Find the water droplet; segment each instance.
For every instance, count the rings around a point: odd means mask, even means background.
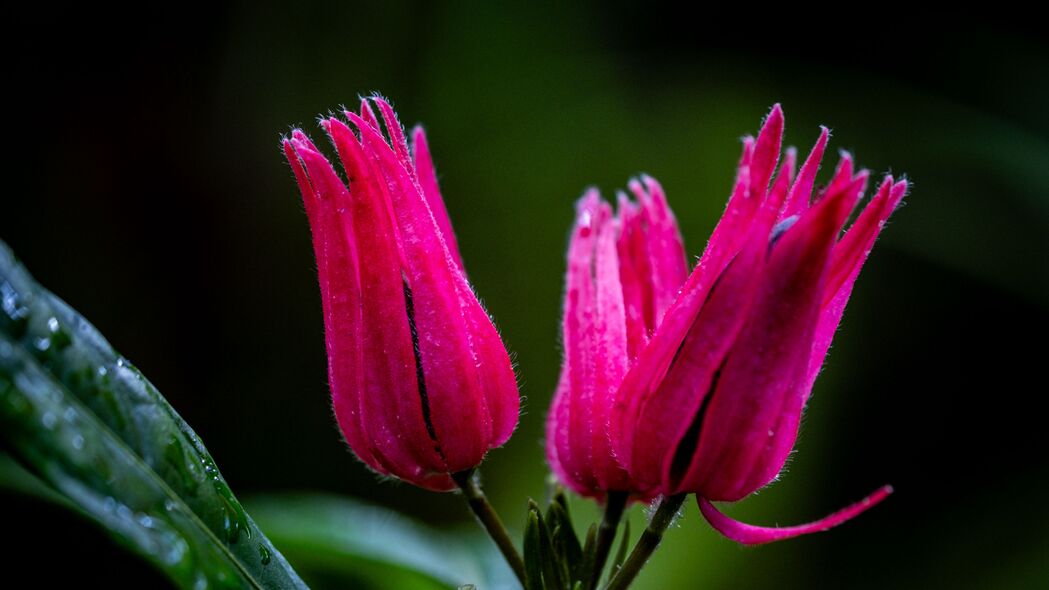
[[[105,377],[108,373],[108,369],[104,366],[99,366],[97,369],[97,375],[101,377]]]
[[[774,432],[775,431],[771,430],[772,429],[768,430],[768,435],[769,437],[773,437],[775,433]]]
[[[84,436],[77,434],[72,438],[71,443],[75,450],[80,450],[84,447]]]
[[[58,332],[60,326],[58,321],[56,317],[50,317],[47,321],[47,325],[50,332],[54,333]]]
[[[67,422],[73,422],[75,419],[77,414],[75,409],[72,407],[68,407],[63,413],[63,419]]]
[[[49,411],[42,414],[41,421],[44,427],[50,430],[54,427],[57,421],[57,418],[54,413]]]
[[[272,555],[269,549],[263,545],[258,545],[262,565],[267,566],[270,562],[272,558]]]
[[[51,342],[51,338],[38,338],[34,340],[34,345],[40,352],[46,351],[50,348]]]

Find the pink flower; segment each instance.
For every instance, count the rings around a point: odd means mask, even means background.
[[[367,100],[363,100],[360,114],[344,112],[353,129],[334,117],[320,121],[339,154],[348,184],[343,182],[326,158],[299,129],[282,142],[285,154],[295,173],[310,222],[319,274],[333,404],[338,423],[353,452],[374,471],[432,490],[445,491],[456,487],[449,475],[476,467],[488,451],[505,443],[517,424],[519,397],[509,357],[491,321],[470,288],[438,186],[423,129],[413,129],[411,151],[397,117],[386,100],[374,97],[390,140],[383,137],[380,124]]]
[[[630,186],[639,203],[631,203],[625,195],[619,194],[619,216],[613,217],[611,207],[601,199],[596,189],[591,189],[577,202],[577,215],[568,252],[563,325],[564,360],[559,383],[547,421],[547,460],[561,481],[581,495],[600,498],[609,491],[637,493],[643,491],[613,457],[607,427],[614,394],[640,350],[645,346],[687,274],[687,262],[678,227],[657,181],[644,176],[643,182],[633,181]]]
[[[784,120],[780,106],[773,107],[757,139],[745,138],[734,191],[701,259],[618,388],[608,424],[613,454],[639,489],[665,495],[695,493],[706,518],[723,534],[742,543],[761,543],[830,528],[883,499],[891,490],[885,487],[861,503],[816,523],[784,529],[755,527],[734,521],[716,511],[710,501],[738,501],[773,480],[780,472],[797,436],[799,419],[861,267],[879,231],[906,191],[907,184],[887,178],[848,231],[839,238],[843,225],[861,197],[869,172],[854,172],[851,156],[845,152],[828,186],[813,193],[814,181],[829,135],[825,129],[795,178],[795,153],[788,150],[777,175],[773,174],[780,152]]]

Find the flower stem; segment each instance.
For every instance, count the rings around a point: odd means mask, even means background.
[[[627,492],[611,492],[607,493],[604,515],[597,533],[594,556],[594,565],[589,582],[586,586],[587,590],[594,590],[598,585],[604,568],[629,496]]]
[[[515,547],[511,538],[498,515],[487,499],[476,477],[476,469],[472,469],[452,474],[452,478],[462,491],[470,508],[499,549],[521,584],[525,586],[525,566],[522,558]]]
[[[649,524],[636,544],[627,560],[605,589],[607,590],[625,590],[632,582],[660,543],[665,531],[673,521],[688,494],[679,494],[664,498],[659,505]]]

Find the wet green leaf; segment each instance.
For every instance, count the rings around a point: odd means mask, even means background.
[[[70,307],[35,282],[4,243],[0,242],[0,435],[11,452],[38,477],[131,550],[149,560],[177,584],[187,588],[213,587],[306,588],[303,582],[241,507],[198,437],[150,383],[128,361],[115,352],[98,331]]]
[[[488,539],[480,536],[455,535],[431,530],[391,510],[342,497],[317,494],[280,494],[250,498],[245,503],[273,541],[281,547],[287,557],[312,585],[314,577],[331,582],[327,586],[343,588],[372,588],[427,589],[450,588],[474,584],[481,588],[505,587],[512,574]],[[490,563],[497,572],[481,568]]]

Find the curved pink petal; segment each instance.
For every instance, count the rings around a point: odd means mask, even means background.
[[[761,200],[749,196],[750,177],[749,166],[754,147],[753,139],[745,137],[734,189],[726,208],[698,264],[691,273],[647,345],[641,350],[615,396],[610,421],[610,432],[616,458],[627,471],[632,472],[635,431],[641,410],[663,377],[687,331],[705,301],[710,288],[743,243],[757,208],[752,202]]]
[[[702,421],[697,449],[682,486],[715,500],[738,500],[765,484],[767,471],[773,468],[772,477],[782,466],[779,457],[782,441],[777,435],[777,424],[785,413],[800,414],[802,397],[795,391],[809,359],[808,353],[818,316],[819,300],[830,251],[840,228],[855,202],[847,191],[841,191],[806,212],[776,243],[768,260],[748,323],[736,340],[722,369]],[[788,438],[792,445],[797,428]]]
[[[620,233],[617,243],[617,250],[620,272],[620,282],[622,287],[629,359],[632,363],[647,344],[651,333],[645,319],[645,285],[651,275],[648,269],[648,260],[644,253],[644,237],[641,217],[635,204],[623,193],[617,193],[617,214],[620,226]]]
[[[354,178],[352,193],[348,191],[322,154],[300,133],[293,137],[292,144],[314,184],[323,183],[324,189],[338,198],[350,212],[349,216],[358,249],[365,248],[372,264],[358,265],[361,299],[361,316],[360,343],[362,375],[348,382],[332,381],[333,404],[349,413],[359,407],[361,424],[372,444],[362,454],[372,454],[387,472],[414,483],[422,482],[432,473],[444,471],[444,463],[437,453],[427,450],[429,438],[418,400],[411,336],[404,320],[404,299],[376,295],[401,291],[400,256],[396,249],[396,239],[386,205],[371,187],[371,173],[351,132],[344,126],[328,125],[329,131],[338,148],[349,177]],[[335,331],[328,338],[338,340],[352,334]],[[335,294],[347,296],[329,285],[329,301]]]
[[[688,261],[676,219],[666,202],[665,194],[660,184],[652,178],[644,174],[640,180],[632,179],[628,186],[638,200],[639,221],[645,229],[638,233],[643,245],[641,254],[646,260],[641,267],[648,269],[648,274],[642,276],[646,331],[651,334],[662,320],[663,316],[674,300],[688,276]]]
[[[608,427],[610,410],[614,395],[628,369],[629,364],[625,312],[616,245],[618,225],[607,205],[602,203],[603,223],[598,227],[594,257],[595,308],[594,321],[593,360],[595,381],[590,416],[592,424],[592,458],[594,474],[601,489],[610,490],[629,491],[632,487],[630,477],[613,458]]]
[[[824,292],[820,315],[804,385],[806,396],[810,393],[829,349],[858,275],[879,234],[888,218],[895,210],[906,193],[907,185],[905,180],[894,184],[892,177],[887,176],[878,191],[843,237],[834,247],[827,285]]]
[[[422,375],[418,376],[424,414],[438,450],[447,463],[449,471],[456,472],[476,466],[487,452],[491,434],[491,418],[475,358],[470,354],[449,354],[449,351],[473,351],[462,308],[470,303],[455,283],[464,278],[447,250],[431,212],[402,161],[378,133],[366,126],[360,126],[361,142],[373,165],[380,172],[385,184],[382,189],[389,197],[400,234],[400,245],[406,265],[405,269],[418,345],[417,353]]]
[[[590,189],[577,203],[577,212],[568,250],[562,333],[564,357],[559,386],[554,403],[557,410],[549,419],[557,421],[553,443],[557,446],[557,457],[568,478],[580,492],[589,495],[598,487],[592,460],[592,444],[595,425],[591,419],[596,373],[596,362],[594,358],[596,317],[593,274],[595,241],[602,222],[600,196],[595,189]]]
[[[424,195],[441,232],[446,245],[453,258],[460,268],[464,268],[456,237],[450,221],[448,213],[439,189],[434,166],[425,133],[421,126],[416,126],[412,133],[412,142],[415,172]]]
[[[829,130],[821,125],[821,132],[819,137],[802,166],[801,170],[791,188],[780,218],[785,218],[799,214],[807,209],[812,198],[812,194],[815,183],[815,179],[829,139]]]
[[[779,170],[776,175],[770,194],[769,200],[777,204],[778,207],[783,208],[785,202],[794,179],[797,153],[795,147],[789,147],[785,152],[784,157]],[[785,214],[779,217],[785,217]]]
[[[349,444],[361,461],[384,476],[390,474],[377,458],[376,454],[361,422],[360,395],[363,388],[360,322],[360,289],[355,241],[350,234],[353,226],[340,218],[335,200],[348,197],[348,193],[337,189],[336,195],[325,195],[315,190],[291,141],[284,140],[283,149],[300,187],[310,224],[315,254],[317,260],[325,329],[329,379],[333,390],[338,390],[340,395],[333,395],[333,405],[337,421]]]
[[[784,116],[780,104],[776,103],[765,120],[756,141],[753,158],[751,163],[750,188],[751,195],[764,197],[769,188],[769,183],[779,158],[784,128]]]
[[[676,451],[695,420],[723,361],[746,317],[767,250],[767,225],[763,232],[756,227],[750,242],[731,263],[713,287],[706,301],[678,349],[666,374],[657,388],[642,406],[635,431],[631,474],[645,487],[657,487],[669,494],[680,474],[671,473],[675,468]]]
[[[819,520],[806,524],[787,527],[765,527],[748,524],[732,519],[721,512],[709,501],[697,495],[697,500],[701,513],[714,529],[729,539],[745,545],[758,545],[793,538],[799,536],[828,530],[854,518],[882,501],[893,492],[892,486],[884,486],[862,500]]]

